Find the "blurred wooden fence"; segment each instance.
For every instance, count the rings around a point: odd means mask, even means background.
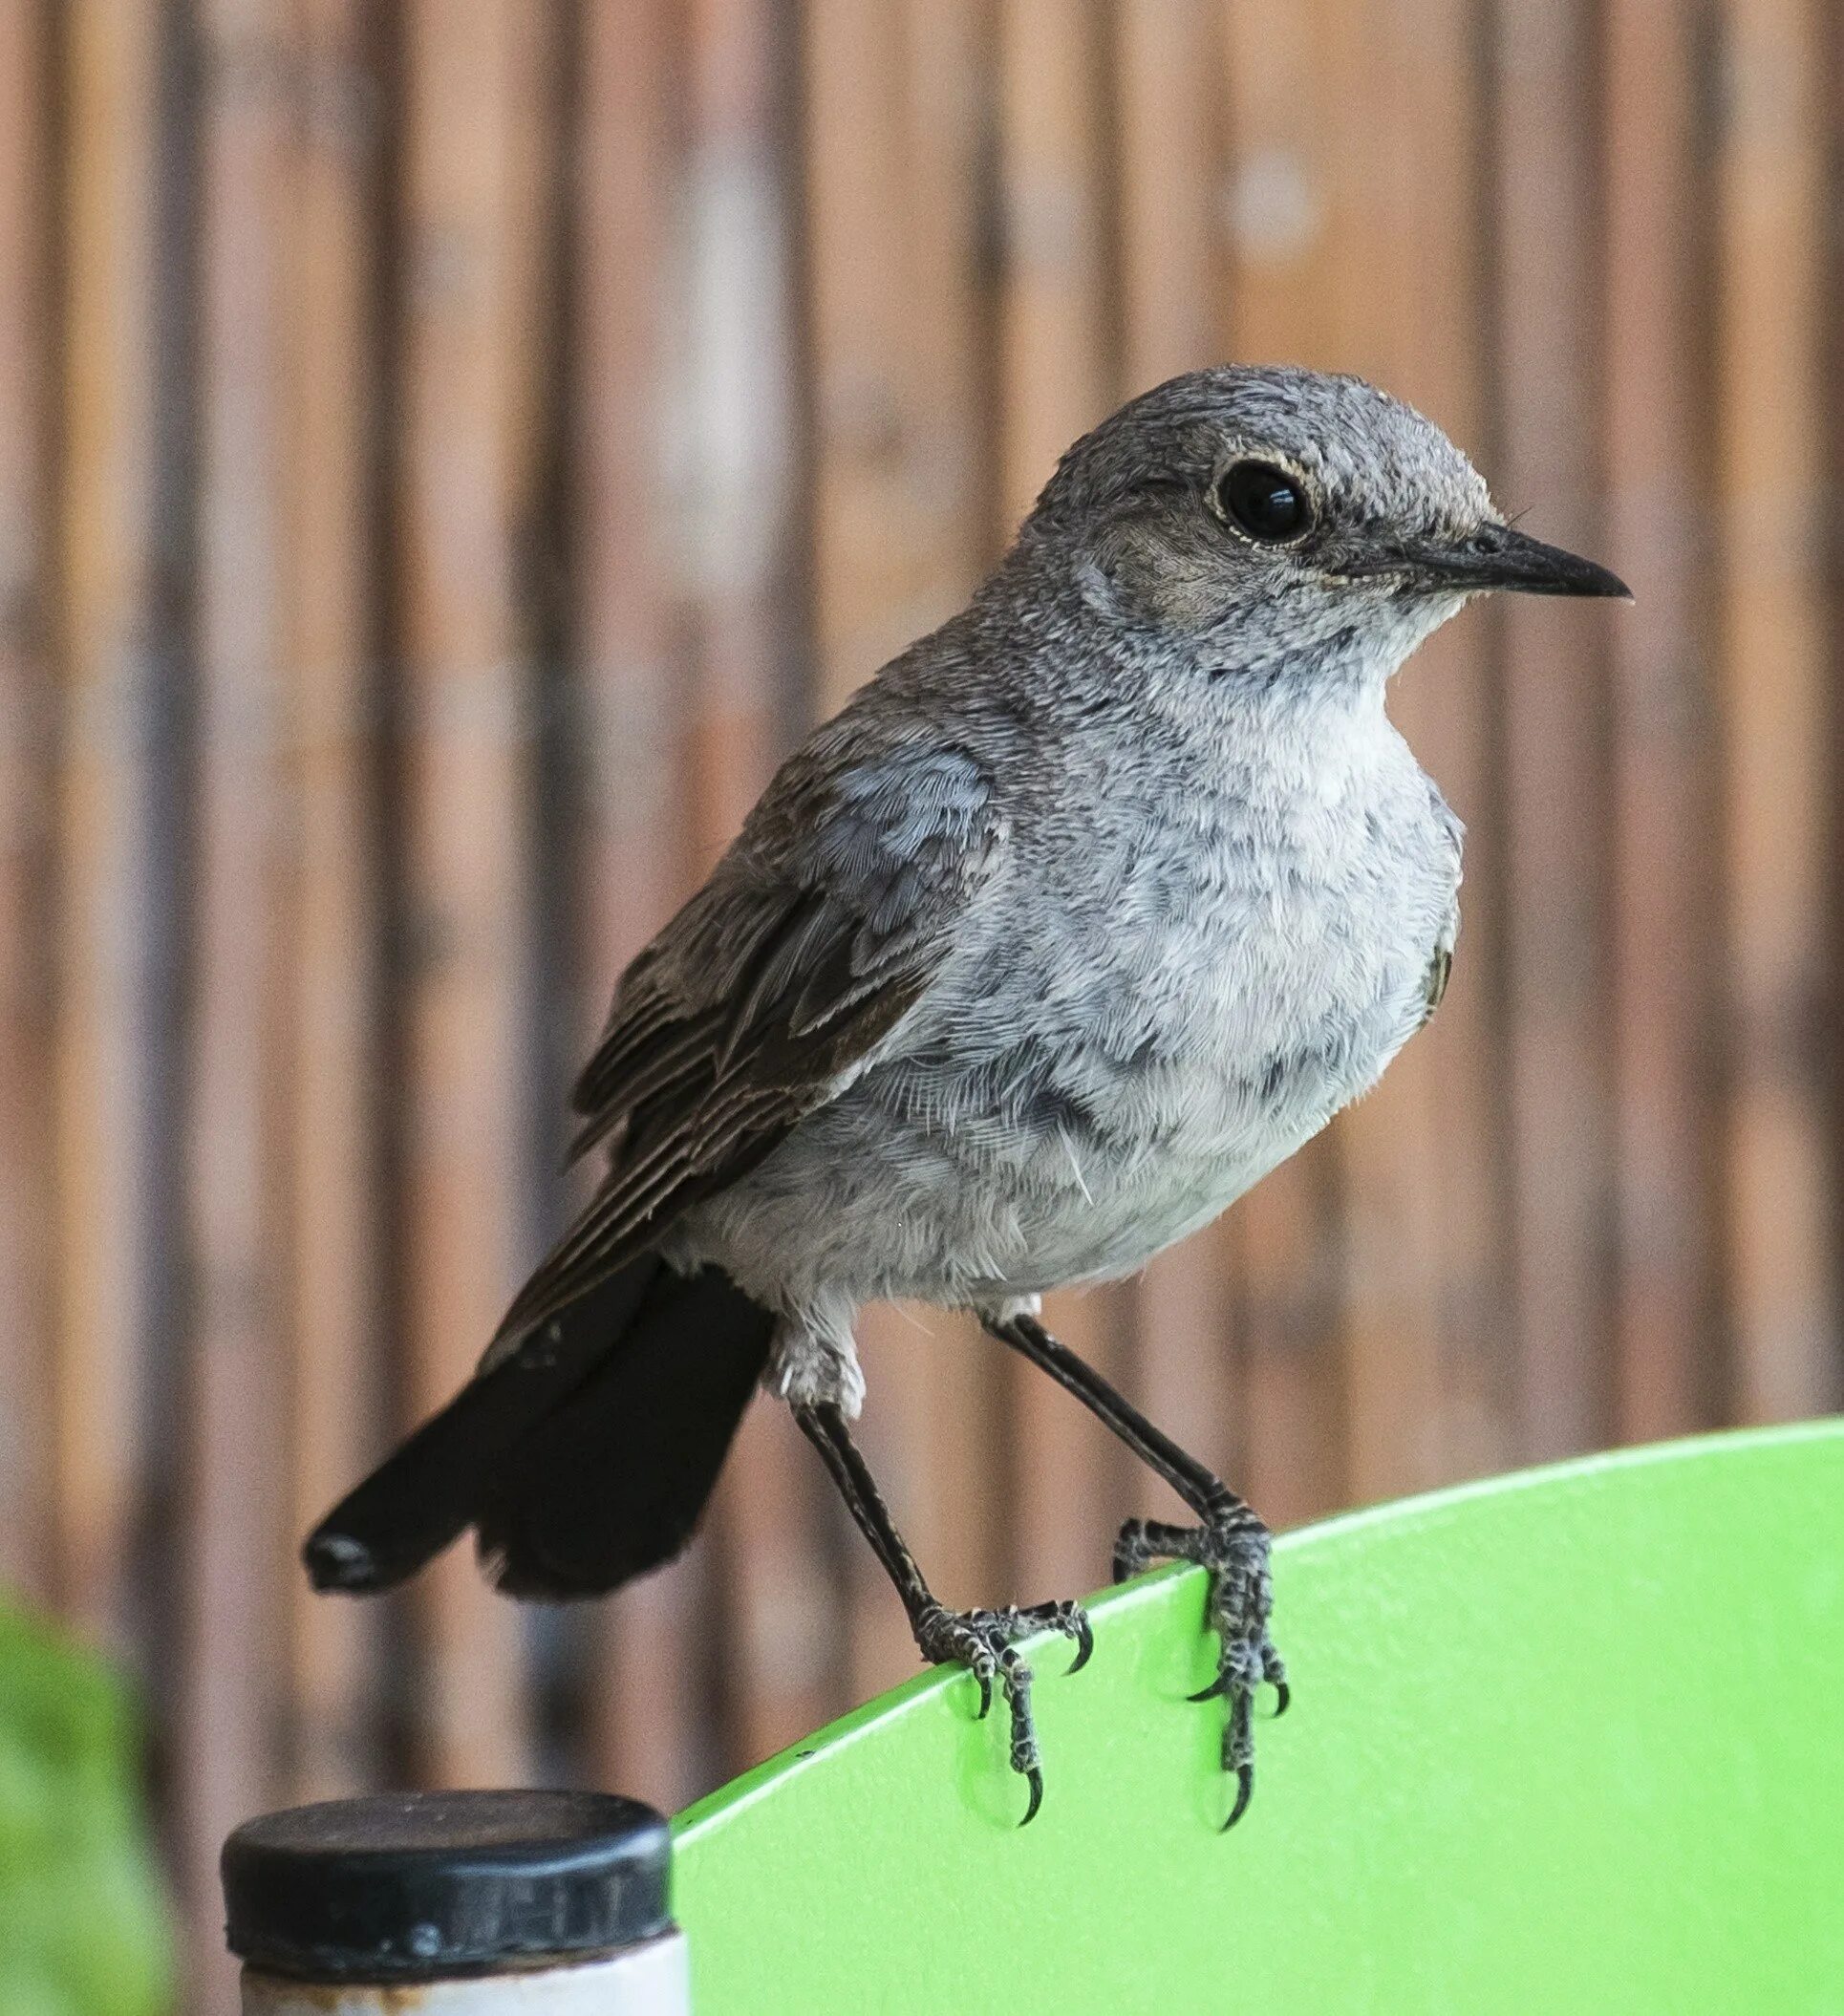
[[[1136,1282],[1058,1310],[1061,1327],[1279,1519],[1609,1441],[1828,1407],[1838,1400],[1834,593],[1840,31],[1822,0],[1323,0],[1272,7],[1160,0],[7,0],[0,36],[0,1573],[127,1653],[146,1680],[173,1861],[202,1956],[216,1948],[215,1847],[249,1809],[381,1781],[585,1776],[673,1804],[911,1667],[902,1616],[779,1411],[755,1410],[708,1533],[682,1566],[598,1612],[522,1616],[484,1594],[464,1558],[374,1608],[310,1598],[292,1547],[311,1516],[462,1376],[562,1210],[565,1088],[622,963],[712,860],[791,736],[964,596],[1067,441],[1131,391],[1209,358],[1275,357],[1360,370],[1423,405],[1477,454],[1504,504],[1629,577],[1639,608],[1475,611],[1400,683],[1397,716],[1469,826],[1467,928],[1447,1005],[1374,1095],[1228,1218]],[[883,1313],[869,1323],[868,1443],[948,1595],[1038,1598],[1097,1584],[1113,1525],[1147,1491],[1084,1416],[961,1329]]]

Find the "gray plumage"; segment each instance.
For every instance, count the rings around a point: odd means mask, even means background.
[[[1293,370],[1221,368],[1176,379],[1126,406],[1068,451],[1005,559],[965,611],[894,660],[787,760],[708,882],[631,966],[578,1090],[579,1147],[606,1161],[595,1198],[512,1305],[474,1383],[329,1517],[308,1545],[321,1585],[369,1590],[400,1578],[470,1522],[505,1587],[552,1596],[606,1590],[669,1555],[690,1531],[758,1371],[789,1401],[902,1594],[925,1657],[961,1661],[1011,1703],[1013,1766],[1042,1793],[1020,1637],[1048,1626],[1088,1643],[1077,1606],[948,1614],[928,1590],[847,1431],[864,1397],[851,1329],[865,1302],[898,1298],[964,1308],[1089,1405],[1191,1505],[1196,1528],[1130,1521],[1116,1550],[1117,1574],[1174,1555],[1207,1567],[1236,1817],[1254,1782],[1250,1701],[1285,1671],[1268,1636],[1267,1531],[1248,1507],[1041,1329],[1037,1299],[1050,1288],[1126,1274],[1218,1213],[1370,1085],[1440,1000],[1457,933],[1462,828],[1384,713],[1386,681],[1420,642],[1483,589],[1623,595],[1613,575],[1506,525],[1469,461],[1429,420],[1362,382]]]
[[[1176,380],[1127,406],[1069,451],[1001,567],[965,611],[892,662],[787,761],[708,883],[650,946],[626,977],[581,1092],[585,1143],[610,1143],[610,1173],[591,1210],[508,1319],[501,1349],[586,1278],[654,1242],[682,1268],[712,1260],[777,1312],[776,1383],[791,1397],[861,1401],[850,1326],[863,1302],[894,1297],[991,1310],[1066,1283],[1126,1274],[1220,1212],[1369,1085],[1427,1014],[1429,972],[1456,932],[1461,827],[1383,713],[1384,682],[1422,639],[1463,606],[1464,591],[1413,592],[1400,571],[1376,571],[1379,541],[1462,542],[1494,520],[1484,483],[1437,427],[1364,383],[1295,371],[1221,369]],[[1279,461],[1311,480],[1333,532],[1309,560],[1234,537],[1207,504],[1211,477],[1238,453]]]

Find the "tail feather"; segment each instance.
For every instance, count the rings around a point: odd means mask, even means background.
[[[716,1482],[734,1434],[766,1363],[774,1319],[713,1268],[686,1280],[674,1279],[643,1308],[622,1347],[604,1360],[565,1406],[523,1441],[494,1474],[478,1524],[481,1554],[498,1587],[515,1596],[569,1598],[610,1591],[676,1555],[688,1539]]]
[[[766,1361],[773,1319],[714,1268],[684,1278],[647,1255],[558,1313],[522,1345],[477,1377],[330,1513],[304,1545],[309,1575],[319,1589],[367,1593],[396,1586],[474,1525],[487,1570],[507,1594],[562,1598],[600,1594],[670,1558],[689,1538]]]

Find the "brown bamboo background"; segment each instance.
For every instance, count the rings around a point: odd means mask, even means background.
[[[1054,1310],[1061,1330],[1281,1521],[1542,1456],[1838,1404],[1836,497],[1843,32],[1812,0],[4,0],[0,54],[0,1575],[130,1659],[151,1701],[165,1835],[213,2005],[218,1840],[253,1808],[384,1782],[588,1778],[674,1805],[911,1668],[903,1619],[783,1417],[754,1411],[706,1533],[681,1566],[598,1611],[518,1615],[457,1559],[378,1606],[310,1598],[291,1555],[310,1519],[463,1374],[571,1194],[557,1169],[568,1083],[622,963],[710,863],[792,736],[963,597],[1068,440],[1130,392],[1211,358],[1287,358],[1371,375],[1442,420],[1536,531],[1608,559],[1640,606],[1475,610],[1431,645],[1398,688],[1396,715],[1469,826],[1467,926],[1447,1003],[1376,1093],[1213,1229],[1133,1282]],[[881,1311],[867,1321],[868,1446],[948,1596],[1034,1598],[1095,1586],[1114,1523],[1147,1492],[1085,1416],[958,1325]]]

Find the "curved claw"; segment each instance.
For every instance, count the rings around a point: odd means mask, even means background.
[[[980,1690],[979,1705],[975,1719],[981,1722],[987,1718],[993,1705],[993,1687],[991,1675],[974,1666],[969,1668]]]
[[[1066,1676],[1080,1672],[1093,1655],[1094,1643],[1092,1628],[1085,1614],[1078,1613],[1075,1622],[1076,1656],[1066,1670]]]
[[[1244,1763],[1236,1769],[1238,1787],[1237,1796],[1228,1816],[1218,1831],[1225,1834],[1235,1826],[1247,1810],[1253,1795],[1254,1782],[1254,1768],[1252,1763]]]
[[[1232,1675],[1225,1669],[1219,1672],[1209,1684],[1202,1689],[1186,1697],[1188,1702],[1197,1704],[1227,1697],[1235,1684]]]
[[[1291,1689],[1287,1680],[1279,1679],[1272,1682],[1276,1695],[1276,1701],[1271,1719],[1277,1720],[1286,1713],[1291,1704]]]
[[[1041,1806],[1043,1791],[1043,1781],[1041,1769],[1034,1766],[1027,1769],[1025,1772],[1029,1788],[1029,1797],[1026,1811],[1018,1825],[1021,1828],[1029,1824],[1037,1815]]]

